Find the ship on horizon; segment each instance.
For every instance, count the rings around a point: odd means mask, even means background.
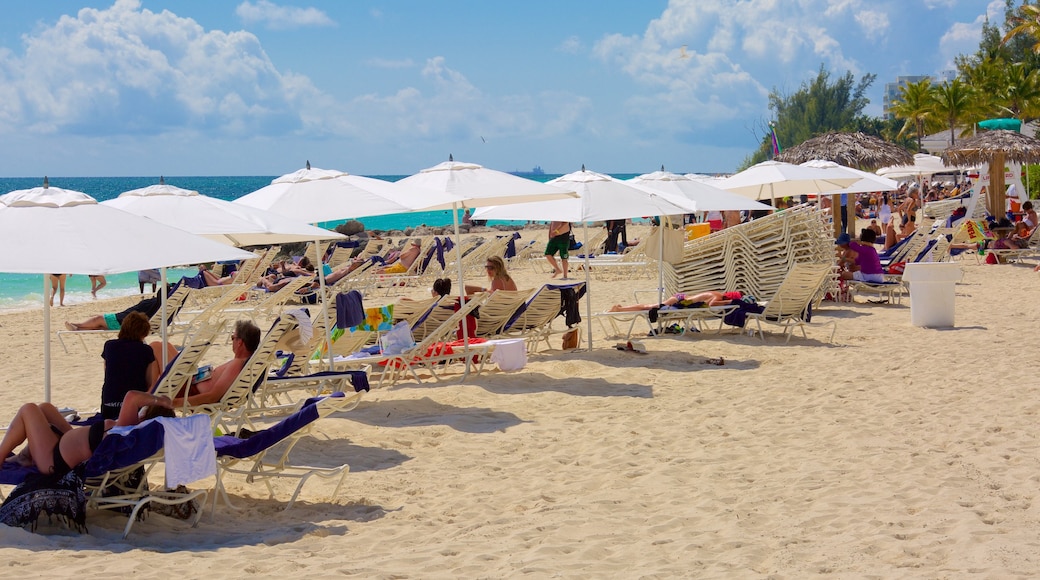
[[[540,166],[537,165],[529,171],[520,171],[519,169],[509,172],[514,175],[521,176],[543,176],[546,174]]]

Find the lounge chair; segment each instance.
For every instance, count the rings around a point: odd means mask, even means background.
[[[86,507],[102,510],[129,510],[129,518],[122,534],[126,538],[142,510],[155,505],[186,506],[181,511],[188,516],[192,527],[196,526],[201,517],[208,491],[204,490],[170,490],[149,488],[148,477],[164,459],[165,421],[191,421],[192,419],[164,419],[143,423],[119,433],[111,432],[106,435],[89,460],[74,469],[63,481],[68,486],[74,482],[83,484],[82,490],[65,488],[67,493],[83,492]],[[49,512],[56,506],[49,489],[40,494],[29,492],[15,500],[23,504],[19,509],[28,511],[36,507]],[[27,468],[4,462],[0,467],[0,484],[19,484],[31,473],[39,473],[33,468]],[[80,519],[79,524],[84,524],[86,519]]]
[[[167,296],[166,302],[167,328],[174,324],[174,320],[181,312],[191,290],[185,286],[180,286]],[[118,334],[119,330],[58,330],[57,337],[67,355],[68,349],[64,339],[68,335],[77,336],[86,350],[85,336],[110,336]],[[161,334],[162,326],[162,315],[163,309],[161,308],[150,318],[151,334],[156,335]]]
[[[569,308],[578,308],[577,304],[585,293],[585,281],[566,284],[546,284],[536,290],[508,321],[502,333],[505,337],[525,339],[529,352],[535,352],[540,342],[545,342],[546,347],[550,347],[549,339],[554,332],[552,326],[554,320]],[[579,316],[576,322],[581,322]]]
[[[490,294],[480,307],[474,337],[487,338],[492,338],[502,334],[506,326],[515,316],[533,294],[533,290],[514,291],[498,290]]]
[[[829,264],[807,263],[797,263],[790,271],[781,284],[774,296],[769,299],[761,313],[747,313],[748,320],[754,320],[756,324],[755,330],[764,341],[763,324],[781,327],[788,343],[795,327],[799,329],[806,339],[805,326],[831,326],[832,330],[829,341],[833,343],[833,338],[836,331],[836,321],[832,320],[824,323],[811,323],[811,305],[824,286],[834,275],[833,266]]]
[[[348,396],[340,391],[327,396],[308,400],[294,413],[273,426],[256,432],[246,439],[230,436],[219,436],[214,439],[218,468],[215,488],[214,505],[219,494],[227,506],[233,508],[224,485],[224,478],[229,474],[244,475],[249,483],[261,481],[266,485],[271,498],[275,496],[270,480],[277,478],[286,478],[298,480],[294,493],[286,505],[286,511],[291,508],[307,480],[314,476],[327,479],[339,478],[332,497],[338,495],[349,468],[347,464],[331,467],[311,467],[290,464],[288,460],[292,449],[302,438],[310,433],[316,421],[333,413],[348,411],[356,407],[360,401],[361,393],[357,392]],[[274,462],[268,459],[269,450],[286,440]]]

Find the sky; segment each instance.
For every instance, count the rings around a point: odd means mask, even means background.
[[[757,147],[769,118],[768,92],[793,93],[824,66],[833,76],[877,74],[866,113],[881,116],[883,86],[899,75],[935,74],[953,68],[954,56],[977,49],[984,18],[1003,23],[1003,0],[533,0],[518,3],[478,0],[107,0],[6,2],[0,26],[0,176],[282,175],[306,164],[363,175],[407,175],[453,158],[505,171],[541,168],[548,173],[567,173],[582,168],[609,173],[644,173],[664,167],[674,172],[732,172]]]

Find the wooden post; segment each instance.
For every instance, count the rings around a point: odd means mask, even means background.
[[[995,152],[990,162],[990,182],[987,191],[987,206],[991,214],[998,219],[1006,215],[1006,205],[1005,196],[1006,190],[1004,170],[1004,154]]]
[[[840,194],[834,194],[831,198],[832,219],[834,236],[835,240],[842,232],[841,215]]]

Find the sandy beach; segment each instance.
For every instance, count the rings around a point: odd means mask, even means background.
[[[809,339],[697,333],[643,339],[648,355],[617,351],[596,324],[594,351],[561,352],[558,335],[551,351],[533,354],[522,372],[491,371],[470,379],[373,389],[356,410],[321,421],[318,436],[301,442],[293,461],[316,466],[349,463],[351,472],[339,497],[329,498],[333,483],[314,479],[291,510],[282,510],[292,487],[282,483],[271,500],[263,487],[232,477],[228,487],[238,511],[219,506],[196,527],[153,514],[121,540],[124,516],[89,512],[87,535],[42,522],[38,533],[0,526],[0,553],[9,579],[53,573],[75,577],[242,577],[485,578],[731,578],[832,576],[888,578],[1029,577],[1040,567],[1040,509],[1032,503],[1040,478],[1037,426],[1040,396],[1031,352],[1040,284],[1031,267],[979,265],[969,256],[956,296],[956,329],[937,330],[911,327],[909,305],[825,302],[815,316],[838,321],[834,345],[826,342],[830,330],[809,329]],[[21,403],[42,398],[42,311],[0,315],[0,347],[5,354],[0,419],[6,425]],[[86,412],[98,406],[102,374],[101,339],[89,338],[65,354],[53,339],[53,402]],[[632,290],[654,288],[657,280],[593,281],[593,310],[632,300]],[[55,309],[51,326],[124,307],[132,298]],[[520,288],[532,288],[550,280],[538,267],[512,269]],[[229,352],[222,343],[206,359],[220,362]]]

